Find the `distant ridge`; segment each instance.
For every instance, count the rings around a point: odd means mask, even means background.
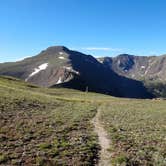
[[[164,81],[165,83],[166,79],[166,55],[156,56],[137,56],[125,54],[121,54],[116,57],[109,57],[99,58],[99,59],[105,66],[110,68],[111,69],[115,72],[123,76],[138,80],[145,79],[147,80]]]

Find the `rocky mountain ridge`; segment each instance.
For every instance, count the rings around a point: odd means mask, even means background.
[[[103,63],[99,62],[99,60],[90,55],[86,55],[82,53],[75,51],[69,49],[63,46],[54,46],[48,48],[37,55],[17,62],[6,63],[0,64],[0,75],[7,75],[19,78],[28,82],[44,87],[61,87],[77,89],[85,91],[88,87],[88,90],[94,92],[107,94],[120,97],[139,98],[150,98],[154,96],[146,90],[142,82],[133,79],[123,75],[115,70],[114,66],[116,66],[116,60],[118,65],[118,60],[109,58],[103,58]],[[132,61],[132,57],[128,57],[128,59],[124,58],[124,63],[120,63],[120,67],[121,67],[125,70],[129,70],[133,66]],[[109,60],[110,63],[105,63]],[[120,68],[116,68],[119,70]]]
[[[138,80],[142,80],[157,81],[166,82],[166,55],[158,56],[137,56],[125,54],[122,54],[116,57],[109,57],[99,58],[99,59],[104,65],[120,75],[130,78]]]

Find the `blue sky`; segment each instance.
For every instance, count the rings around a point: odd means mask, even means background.
[[[127,53],[139,55],[151,55],[155,54],[158,55],[166,53],[166,49],[165,45],[166,41],[166,0],[1,0],[0,5],[0,62],[11,61],[17,60],[27,56],[35,55],[49,46],[58,45],[64,45],[72,49],[97,56],[114,56],[121,53]]]

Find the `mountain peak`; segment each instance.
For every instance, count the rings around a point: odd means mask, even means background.
[[[134,55],[126,54],[120,54],[116,57],[134,57]]]
[[[67,47],[63,46],[53,46],[49,47],[45,50],[48,51],[68,51],[69,49]]]
[[[111,58],[106,61],[99,63],[94,57],[75,51],[70,50],[63,46],[53,46],[49,47],[37,55],[33,57],[26,60],[21,61],[17,63],[4,64],[0,65],[0,75],[7,75],[17,77],[34,84],[44,87],[60,87],[78,89],[83,91],[88,87],[89,91],[108,94],[116,96],[125,97],[129,97],[136,98],[134,97],[142,98],[147,98],[151,97],[151,96],[141,82],[124,77],[119,75],[113,71],[112,64],[117,63],[115,66],[119,68],[125,72],[131,69],[134,64],[132,58],[125,56],[125,58],[113,59]]]

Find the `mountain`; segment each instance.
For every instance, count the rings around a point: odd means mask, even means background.
[[[6,75],[16,77],[31,83],[44,87],[61,87],[77,89],[85,91],[87,89],[93,92],[103,93],[115,96],[123,97],[138,98],[151,98],[152,96],[146,89],[140,81],[135,80],[121,76],[114,71],[110,68],[108,68],[105,64],[101,63],[91,55],[86,55],[82,53],[75,51],[70,50],[63,46],[53,46],[55,47],[50,47],[43,51],[37,55],[17,62],[7,63],[0,64],[0,75]]]
[[[147,88],[149,88],[154,94],[155,95],[159,97],[162,96],[166,96],[166,55],[158,56],[137,56],[125,54],[121,54],[116,57],[109,57],[99,58],[98,61],[99,61],[106,67],[112,70],[116,73],[122,76],[143,82]]]
[[[102,63],[117,73],[123,76],[128,77],[134,79],[140,80],[142,79],[160,81],[166,81],[166,57],[165,55],[161,56],[137,56],[125,54],[122,54],[116,57],[109,57],[101,58]]]

